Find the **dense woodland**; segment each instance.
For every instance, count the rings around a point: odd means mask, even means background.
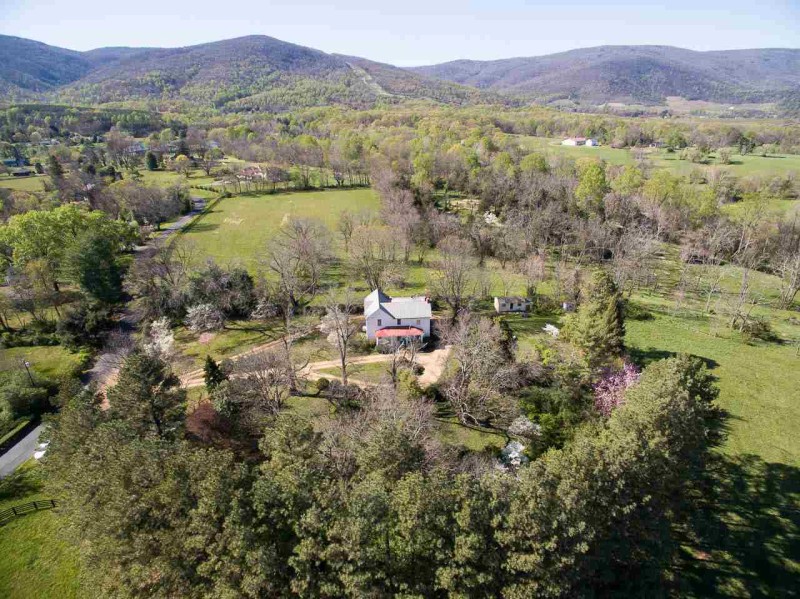
[[[673,568],[702,498],[722,425],[713,378],[702,359],[681,355],[639,367],[625,349],[625,322],[649,317],[631,298],[634,291],[664,287],[653,265],[674,247],[680,256],[676,303],[690,287],[745,340],[772,340],[776,334],[755,309],[768,302],[751,283],[754,275],[772,273],[779,286],[771,307],[796,310],[800,283],[800,225],[771,211],[774,201],[798,201],[798,182],[792,175],[736,177],[723,167],[738,156],[800,152],[800,127],[791,123],[622,118],[534,109],[420,106],[367,109],[318,108],[271,116],[155,115],[144,111],[18,106],[0,112],[3,157],[41,172],[42,191],[0,189],[0,258],[8,292],[0,296],[0,323],[4,347],[56,343],[92,354],[115,343],[115,318],[132,309],[142,318],[138,333],[119,358],[120,374],[103,394],[72,381],[8,376],[2,382],[0,421],[55,406],[46,465],[50,492],[63,500],[64,532],[80,553],[87,587],[104,597],[489,597],[660,596],[681,588]],[[342,211],[334,231],[314,219],[287,218],[261,253],[255,270],[201,259],[188,245],[152,242],[152,252],[133,252],[165,223],[191,210],[192,172],[214,181],[197,186],[221,203],[233,195],[372,186],[381,200],[378,214]],[[439,343],[453,346],[445,372],[436,384],[424,389],[416,383],[414,355],[396,346],[390,381],[370,388],[348,383],[347,358],[359,345],[355,288],[401,288],[412,264],[428,267]],[[271,351],[231,363],[205,362],[205,402],[193,403],[172,368],[173,328],[183,325],[198,333],[220,330],[233,318],[278,323],[284,342]],[[538,340],[533,352],[522,352],[507,325],[483,311],[490,268],[509,281],[522,279],[538,314],[567,313],[557,338]],[[553,136],[592,135],[608,146],[632,148],[629,166],[526,150],[519,136]],[[463,426],[498,431],[523,448],[515,458],[454,448],[435,435],[435,411],[446,410]],[[308,379],[292,342],[308,332],[310,318],[342,362],[340,378]],[[685,176],[654,167],[647,152],[661,146],[688,164],[718,166]],[[290,397],[324,397],[331,409],[325,419],[304,418],[288,408]],[[720,265],[738,266],[737,294],[722,295]],[[146,173],[176,172],[168,186],[147,181]],[[22,327],[9,316],[25,313]]]

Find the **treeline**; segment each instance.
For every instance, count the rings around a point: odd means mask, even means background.
[[[358,412],[340,411],[320,428],[295,415],[281,414],[266,423],[258,450],[243,462],[231,449],[200,444],[183,418],[185,395],[160,359],[137,353],[128,358],[113,389],[109,390],[110,410],[102,410],[91,393],[74,389],[62,390],[63,409],[52,425],[47,462],[51,492],[62,498],[62,516],[85,564],[86,588],[100,596],[262,597],[267,596],[341,597],[387,596],[554,597],[659,593],[677,542],[672,528],[680,523],[691,481],[705,462],[715,393],[702,366],[684,357],[649,366],[608,419],[582,428],[564,449],[551,451],[526,469],[503,473],[470,459],[459,461],[432,435],[429,407],[411,398],[385,391],[365,398]]]
[[[138,137],[163,129],[167,124],[160,114],[143,110],[95,108],[45,104],[24,104],[13,106],[0,110],[0,140],[11,143],[47,140],[53,138],[61,140],[68,140],[74,136],[91,138],[106,133],[113,127],[121,128]]]

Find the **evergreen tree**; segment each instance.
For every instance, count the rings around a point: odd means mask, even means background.
[[[206,388],[210,392],[214,390],[219,384],[228,379],[227,375],[216,361],[209,355],[207,355],[204,366],[204,380]]]
[[[64,169],[54,154],[48,155],[48,163],[47,172],[53,183],[57,188],[63,179],[64,175]]]
[[[125,361],[120,371],[117,383],[107,393],[110,406],[110,412],[113,418],[123,420],[141,436],[169,439],[176,438],[182,426],[185,414],[185,390],[181,389],[179,379],[170,370],[167,364],[159,358],[136,349]]]
[[[576,313],[569,315],[562,330],[562,336],[583,350],[586,354],[588,363],[593,367],[600,365],[622,354],[624,347],[624,305],[620,294],[611,277],[604,271],[595,271],[582,293],[584,298]]]
[[[148,150],[145,155],[145,163],[146,167],[149,171],[153,171],[158,169],[158,158],[154,152]]]

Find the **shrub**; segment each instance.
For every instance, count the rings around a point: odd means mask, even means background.
[[[16,372],[6,379],[0,389],[0,402],[5,402],[9,405],[14,417],[22,416],[41,412],[48,407],[48,399],[54,389],[52,383],[38,377],[33,380],[33,384],[27,373],[21,372]]]
[[[769,322],[765,319],[756,317],[747,319],[743,322],[740,329],[745,338],[749,340],[758,340],[770,342],[779,341],[779,337],[773,331]]]
[[[330,385],[330,380],[324,377],[321,377],[314,382],[314,386],[316,389],[317,394],[322,393],[328,389]]]
[[[625,305],[624,314],[626,319],[637,321],[646,321],[653,320],[654,318],[653,314],[641,305],[633,302],[627,302]]]
[[[0,431],[5,431],[11,424],[14,420],[14,413],[11,405],[8,400],[4,398],[0,398]]]
[[[74,349],[84,346],[96,348],[101,346],[113,324],[111,309],[101,304],[83,301],[74,308],[68,311],[63,319],[58,323],[57,334],[61,343],[67,347]]]

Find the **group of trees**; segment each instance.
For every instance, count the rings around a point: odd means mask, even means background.
[[[359,410],[341,410],[321,427],[280,410],[282,398],[270,394],[286,386],[280,358],[246,368],[262,374],[247,382],[217,378],[229,413],[256,408],[262,438],[257,450],[200,441],[184,418],[184,397],[166,363],[136,352],[125,363],[116,386],[108,391],[112,409],[103,411],[91,393],[75,388],[61,390],[62,411],[51,427],[47,466],[52,493],[62,498],[62,517],[85,559],[90,586],[101,594],[257,597],[293,595],[311,597],[415,596],[516,597],[658,592],[678,543],[673,531],[681,524],[693,475],[703,467],[715,393],[702,364],[687,358],[668,359],[648,367],[608,418],[579,429],[570,443],[515,473],[501,473],[476,458],[460,459],[434,436],[432,405],[386,388],[363,397]]]
[[[222,328],[226,320],[248,318],[256,307],[258,295],[253,278],[242,266],[223,267],[209,259],[202,263],[190,244],[158,244],[149,254],[136,261],[127,277],[130,291],[141,298],[139,308],[145,320],[150,321],[165,318],[176,324],[185,320],[186,324],[195,331],[200,332]]]
[[[7,292],[0,295],[0,346],[5,347],[61,343],[72,348],[99,345],[110,326],[113,308],[122,300],[123,254],[138,234],[128,223],[112,220],[100,211],[88,211],[73,204],[46,211],[32,211],[11,217],[0,229],[0,271],[10,284]],[[0,431],[15,418],[38,413],[48,407],[48,398],[58,389],[56,384],[30,371],[26,365],[15,373],[0,377]],[[27,315],[29,323],[18,326],[8,315],[11,311]]]
[[[132,246],[138,237],[138,231],[126,221],[114,220],[101,211],[90,211],[76,205],[66,205],[50,210],[35,210],[11,217],[5,225],[0,226],[0,243],[3,273],[11,282],[12,297],[21,309],[29,313],[34,322],[43,322],[47,320],[46,312],[51,309],[61,318],[60,306],[65,299],[61,286],[65,282],[75,285],[89,300],[109,304],[119,302],[122,291],[122,266],[120,260],[121,253]]]

